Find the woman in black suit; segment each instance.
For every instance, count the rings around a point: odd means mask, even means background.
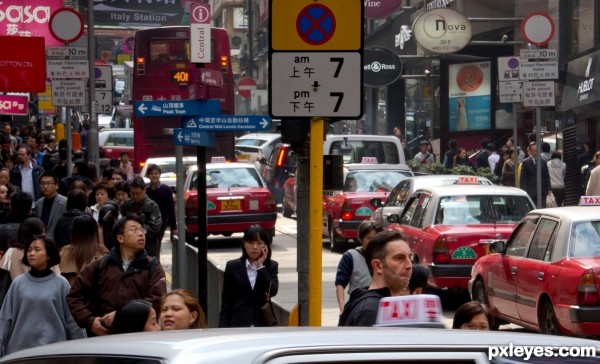
[[[271,259],[272,250],[271,245],[272,239],[268,231],[257,225],[252,225],[243,234],[242,257],[227,262],[225,269],[219,327],[236,327],[267,326],[263,318],[261,308],[266,302],[267,292],[272,298],[278,293],[278,263]]]

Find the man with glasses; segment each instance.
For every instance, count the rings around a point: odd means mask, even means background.
[[[67,198],[59,194],[58,193],[58,178],[53,172],[44,172],[39,179],[40,186],[43,197],[37,200],[34,208],[35,216],[43,221],[46,225],[46,235],[53,239],[54,239],[54,232],[57,222],[63,215],[66,210]]]
[[[162,218],[159,206],[151,199],[146,194],[146,184],[141,176],[136,175],[129,184],[129,188],[130,198],[124,201],[121,207],[121,215],[124,216],[129,212],[133,212],[139,215],[143,221],[143,226],[146,231],[146,250],[148,255],[160,258],[160,247],[161,241],[157,238],[159,237],[162,224]]]
[[[166,292],[166,283],[165,272],[157,259],[149,256],[145,250],[146,241],[145,236],[146,230],[143,226],[141,217],[133,213],[129,213],[124,217],[118,220],[113,229],[113,235],[118,243],[107,256],[93,261],[80,272],[67,297],[67,302],[73,316],[80,327],[85,328],[89,336],[100,336],[109,334],[116,310],[130,300],[143,299],[152,303],[155,310],[160,313],[160,299]]]

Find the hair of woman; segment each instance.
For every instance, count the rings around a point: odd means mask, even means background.
[[[83,266],[93,260],[93,258],[101,252],[99,245],[99,241],[98,225],[92,216],[85,214],[74,218],[71,233],[70,241],[72,258],[75,262],[78,272],[82,270]]]
[[[163,306],[165,301],[168,296],[172,295],[176,295],[180,296],[183,300],[190,313],[195,312],[197,313],[197,318],[194,322],[190,327],[194,329],[203,328],[207,327],[205,314],[198,300],[190,290],[184,289],[177,289],[168,293],[162,298],[161,303],[161,307]]]
[[[259,239],[266,243],[267,251],[267,257],[265,262],[270,261],[272,252],[271,243],[272,243],[272,239],[271,235],[268,231],[257,224],[255,224],[248,227],[244,233],[243,238],[243,242],[247,241],[251,241]],[[247,260],[247,253],[242,242],[242,258]]]
[[[30,266],[27,253],[32,243],[37,240],[40,240],[44,243],[47,256],[49,258],[47,268],[52,267],[60,263],[60,256],[59,251],[55,244],[53,240],[43,234],[38,236],[33,236],[25,245],[24,250],[24,254],[21,262],[26,266]]]
[[[12,247],[20,249],[25,249],[26,244],[31,241],[32,238],[45,234],[46,227],[44,223],[41,219],[35,217],[31,217],[26,219],[22,222],[12,243],[11,246]]]
[[[118,334],[139,332],[143,332],[150,313],[153,308],[150,302],[143,300],[133,300],[126,303],[116,311],[113,322],[112,331],[113,334]]]
[[[487,307],[483,304],[477,301],[470,301],[460,306],[455,312],[452,329],[460,329],[464,324],[469,322],[476,316],[480,314],[485,314],[489,323],[493,322],[492,321],[490,313]]]

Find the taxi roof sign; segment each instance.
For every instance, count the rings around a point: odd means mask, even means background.
[[[364,164],[378,164],[378,161],[376,157],[362,157],[361,163]]]
[[[380,300],[376,324],[373,326],[400,326],[423,327],[445,328],[442,319],[440,298],[435,295],[424,294],[419,295],[387,297]]]
[[[214,156],[212,157],[211,158],[211,163],[226,163],[227,161],[225,157],[223,156]]]
[[[459,176],[457,182],[459,184],[479,184],[479,181],[477,176]]]
[[[580,196],[579,206],[600,206],[600,196]]]

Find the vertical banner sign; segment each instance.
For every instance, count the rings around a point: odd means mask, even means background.
[[[491,128],[491,62],[477,62],[479,63],[457,64],[449,65],[449,132],[463,131],[486,130]]]
[[[190,27],[191,49],[191,62],[196,63],[211,63],[211,18],[210,5],[208,4],[192,3],[190,9]]]

